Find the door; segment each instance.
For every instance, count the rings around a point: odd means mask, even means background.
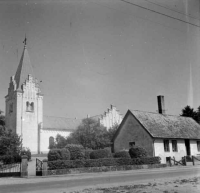
[[[190,156],[191,155],[190,148],[190,140],[189,139],[185,139],[186,153],[187,156]]]

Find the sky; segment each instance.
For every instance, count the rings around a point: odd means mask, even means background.
[[[199,0],[97,0],[8,0],[0,0],[0,109],[5,111],[5,99],[11,76],[15,74],[23,49],[23,41],[26,33],[27,39],[27,47],[36,78],[42,81],[40,85],[44,98],[44,114],[54,116],[84,118],[88,114],[92,116],[101,114],[109,108],[112,103],[124,115],[128,109],[152,112],[157,112],[157,95],[164,95],[166,114],[179,115],[185,106],[189,105],[196,109],[200,104],[200,30],[200,7]]]

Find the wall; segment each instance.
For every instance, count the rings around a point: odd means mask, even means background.
[[[178,152],[173,152],[172,149],[172,140],[169,140],[169,147],[170,151],[169,152],[165,152],[164,149],[164,144],[163,139],[156,139],[154,142],[154,144],[155,156],[159,156],[161,159],[161,163],[166,163],[166,157],[176,157],[174,158],[178,161],[182,159],[182,157],[186,156],[186,154],[185,141],[180,139],[181,140],[177,140],[177,142]]]
[[[68,131],[55,131],[45,130],[41,129],[40,134],[40,152],[43,153],[48,153],[49,149],[49,139],[50,137],[54,137],[54,139],[56,138],[57,134],[59,134],[65,137],[69,136],[70,132]]]
[[[108,111],[103,114],[100,119],[100,124],[101,124],[107,128],[108,129],[115,125],[116,124],[120,125],[119,124],[121,123],[122,119],[122,117],[119,112],[116,108],[117,107],[115,107],[111,105],[111,106],[108,110]]]
[[[200,155],[200,153],[197,148],[197,140],[190,140],[190,145],[191,155],[198,156]],[[200,140],[199,139],[199,141],[200,141]]]
[[[122,124],[119,132],[117,136],[114,141],[114,151],[116,152],[120,150],[127,149],[129,149],[129,142],[135,142],[135,145],[141,146],[147,150],[149,156],[153,156],[153,141],[151,137],[147,132],[140,124],[131,113],[126,118],[126,120]]]

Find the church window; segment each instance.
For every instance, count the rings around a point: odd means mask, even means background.
[[[53,148],[55,144],[54,141],[54,137],[50,136],[52,137],[49,137],[49,149],[52,149]]]
[[[31,111],[34,111],[34,103],[32,102],[30,106]]]
[[[13,111],[13,103],[9,105],[9,113],[12,113]]]
[[[27,100],[26,105],[26,111],[29,112],[33,112],[34,110],[34,103],[32,102],[33,103],[29,103]]]

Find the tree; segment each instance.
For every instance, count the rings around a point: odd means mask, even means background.
[[[110,128],[109,127],[108,132],[109,139],[112,143],[112,141],[117,130],[119,126],[117,123],[115,124]]]
[[[199,106],[197,111],[194,110],[194,109],[187,105],[187,106],[182,109],[182,113],[181,116],[187,117],[191,117],[192,118],[197,122],[199,123],[200,108]]]
[[[69,136],[69,139],[72,143],[73,140],[76,144],[81,144],[86,150],[86,148],[95,149],[101,149],[109,146],[110,144],[108,133],[105,127],[101,126],[97,121],[91,118],[85,118],[87,119],[83,119],[82,122],[74,132]]]
[[[21,139],[18,135],[14,133],[10,130],[7,131],[2,128],[0,128],[0,156],[5,155],[10,155],[12,156],[16,155],[20,155],[21,151]]]
[[[2,113],[4,112],[0,110],[0,125],[1,127],[5,127],[5,117]]]

